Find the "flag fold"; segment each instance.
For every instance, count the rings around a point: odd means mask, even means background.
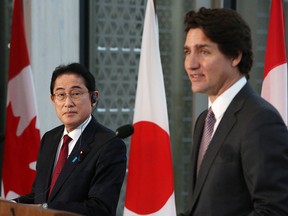
[[[136,95],[134,119],[133,121],[134,127],[134,132],[131,141],[128,168],[128,172],[124,216],[164,216],[176,216],[174,192],[174,186],[172,160],[168,116],[163,74],[162,70],[159,46],[158,29],[158,23],[154,7],[153,0],[148,0],[146,9],[143,33]]]

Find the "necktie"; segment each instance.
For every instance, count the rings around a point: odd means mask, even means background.
[[[66,134],[63,138],[63,143],[61,147],[59,156],[57,162],[57,163],[54,170],[50,186],[49,196],[50,195],[52,190],[59,175],[60,174],[63,167],[67,159],[68,153],[68,143],[73,139]]]
[[[211,107],[210,107],[207,114],[205,121],[204,131],[203,134],[200,146],[198,155],[197,170],[197,174],[198,174],[201,164],[207,149],[209,145],[211,140],[214,127],[214,125],[216,121],[214,114]]]

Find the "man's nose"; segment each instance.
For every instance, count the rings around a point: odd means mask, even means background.
[[[192,53],[191,52],[187,58],[187,64],[188,68],[194,70],[194,69],[198,69],[199,67],[199,60],[197,56],[198,55],[196,55]]]
[[[66,94],[65,102],[65,106],[71,106],[69,105],[74,104],[72,97],[71,98],[70,94]]]

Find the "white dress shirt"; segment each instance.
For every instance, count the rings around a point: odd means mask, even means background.
[[[224,92],[212,103],[209,98],[209,107],[212,106],[212,109],[216,119],[216,122],[215,122],[213,131],[212,136],[212,138],[214,134],[225,112],[232,101],[237,94],[243,87],[247,82],[246,78],[244,77],[243,77],[240,79]]]

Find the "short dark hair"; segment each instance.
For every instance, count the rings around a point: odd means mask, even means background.
[[[50,84],[50,91],[51,95],[55,94],[53,93],[55,82],[58,76],[65,74],[75,74],[80,76],[84,78],[85,84],[85,85],[90,93],[96,90],[95,78],[94,77],[92,73],[87,70],[84,66],[78,63],[72,63],[70,64],[57,66],[53,72]]]
[[[198,10],[198,12],[190,11],[186,14],[184,22],[185,28],[186,35],[190,29],[200,28],[209,39],[218,44],[219,49],[225,56],[232,57],[236,57],[242,52],[242,58],[238,66],[240,73],[247,75],[251,69],[253,62],[252,42],[251,33],[250,27],[248,25],[237,12],[231,9],[220,8],[210,9],[203,7]]]

